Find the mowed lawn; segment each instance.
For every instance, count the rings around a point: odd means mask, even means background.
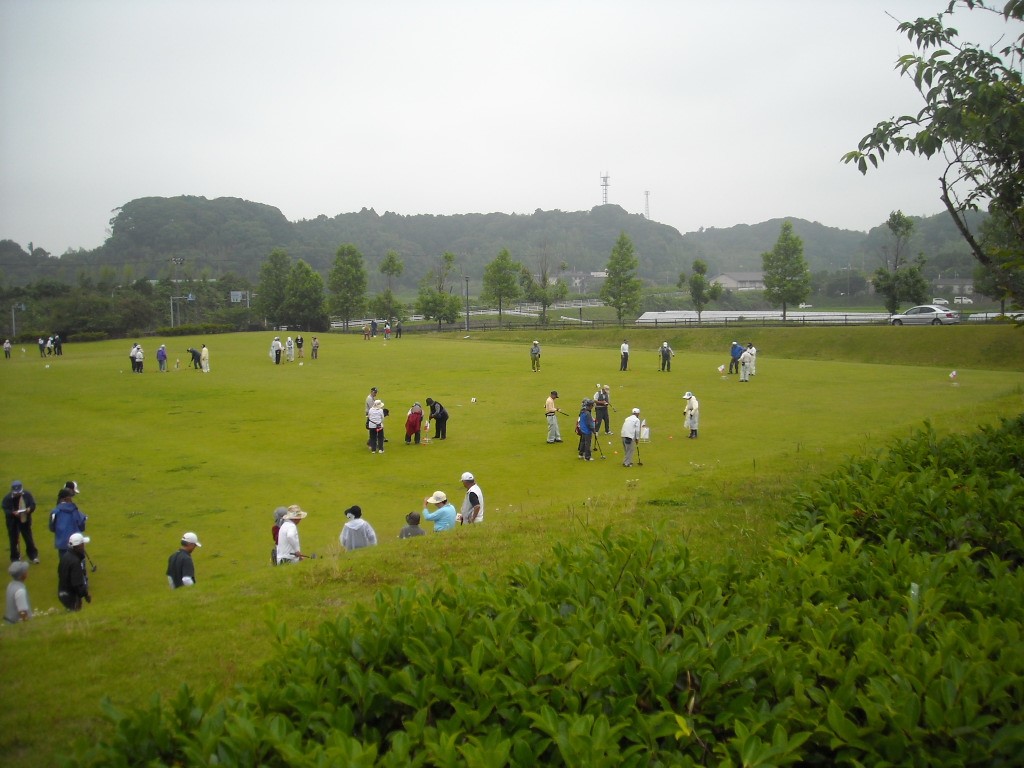
[[[656,353],[663,331],[631,331],[631,371],[618,371],[618,332],[543,337],[542,371],[531,373],[527,335],[408,334],[401,340],[324,333],[318,361],[300,361],[274,366],[266,355],[273,334],[239,334],[196,338],[145,339],[146,373],[130,374],[127,341],[66,345],[64,357],[41,359],[33,346],[0,363],[0,389],[4,402],[3,487],[18,478],[37,498],[35,529],[43,563],[32,568],[28,584],[37,618],[28,625],[2,627],[0,639],[10,696],[19,705],[0,708],[0,750],[18,765],[49,765],[70,742],[102,731],[99,700],[134,706],[183,683],[224,689],[247,680],[273,647],[277,627],[304,628],[371,598],[377,589],[414,580],[497,578],[516,562],[541,559],[553,544],[608,526],[620,531],[647,524],[686,538],[703,557],[764,546],[794,490],[847,455],[873,450],[931,420],[940,429],[969,430],[1024,409],[1019,330],[987,328],[864,329],[896,343],[938,351],[936,365],[878,364],[869,335],[846,329],[820,329],[805,335],[808,359],[800,359],[785,331],[758,330],[758,373],[749,384],[719,372],[732,331],[692,331],[671,337],[677,351],[671,374],[658,371]],[[46,526],[47,515],[66,479],[78,481],[91,543],[93,603],[74,616],[57,609],[54,541]],[[486,524],[410,541],[396,540],[405,515],[435,490],[444,490],[458,507],[464,495],[459,475],[473,471],[486,496]],[[572,425],[581,401],[603,383],[611,384],[612,429],[594,463],[578,461]],[[270,567],[272,510],[297,503],[310,513],[300,526],[303,549],[319,559],[288,569]],[[448,440],[406,447],[403,421],[411,403],[438,399],[450,412]],[[164,576],[166,561],[187,529],[199,534],[197,588],[170,592]],[[376,549],[343,555],[338,544],[345,508],[358,503],[382,542]],[[632,407],[640,407],[652,437],[640,447],[643,467],[622,468],[618,429]],[[364,399],[373,385],[388,408],[386,453],[372,456],[365,446]],[[560,392],[563,445],[547,445],[543,401],[552,388]],[[701,400],[700,438],[688,441],[680,417],[687,389]],[[209,345],[212,371],[205,375],[186,366],[187,346]],[[155,353],[160,342],[171,350],[171,372],[158,374]],[[989,348],[1007,353],[1000,361],[978,352]]]

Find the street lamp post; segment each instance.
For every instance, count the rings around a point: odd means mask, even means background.
[[[12,338],[16,337],[16,310],[21,311],[25,311],[26,308],[24,303],[16,303],[11,304],[11,328],[12,332],[11,334]]]
[[[464,274],[465,284],[465,293],[466,315],[466,329],[468,332],[470,328],[469,311],[469,276]]]

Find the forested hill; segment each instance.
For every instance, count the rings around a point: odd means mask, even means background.
[[[458,269],[478,277],[503,247],[535,272],[544,258],[553,269],[564,263],[570,270],[585,272],[603,270],[619,233],[625,231],[637,249],[640,277],[657,284],[671,284],[700,257],[712,272],[760,270],[760,254],[773,248],[782,220],[683,234],[677,230],[609,204],[578,212],[536,210],[533,214],[401,215],[369,209],[290,223],[276,207],[235,198],[173,197],[139,198],[123,205],[111,221],[111,235],[100,248],[52,257],[40,248],[29,254],[13,241],[0,241],[0,285],[14,286],[48,278],[74,284],[82,272],[96,279],[104,272],[122,281],[178,275],[218,277],[228,273],[256,282],[261,263],[274,248],[281,248],[326,276],[339,244],[354,243],[364,255],[371,276],[389,250],[397,251],[405,268],[395,288],[414,287],[445,250],[456,254]],[[834,228],[793,218],[794,232],[804,240],[806,258],[812,271],[835,270],[850,264],[870,270],[876,266],[878,252],[885,247],[887,231],[882,223],[871,234]],[[954,247],[965,253],[943,216],[919,220],[918,250]]]

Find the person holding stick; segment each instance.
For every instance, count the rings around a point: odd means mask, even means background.
[[[640,437],[641,429],[640,408],[633,408],[631,414],[625,419],[620,432],[623,445],[624,457],[622,465],[625,467],[632,467],[634,452]]]
[[[62,556],[58,565],[58,598],[68,611],[81,611],[83,601],[91,603],[91,597],[85,565],[86,554],[85,547],[91,540],[80,533],[74,533],[69,537],[68,548]]]
[[[545,402],[545,412],[548,428],[547,443],[551,444],[563,442],[561,436],[556,413],[565,413],[558,409],[555,402],[559,396],[557,390],[552,390]]]
[[[278,565],[299,562],[303,559],[309,557],[301,552],[300,542],[297,527],[298,523],[308,515],[297,505],[291,505],[283,518],[278,535],[277,560]]]
[[[604,425],[604,434],[611,435],[608,410],[610,406],[610,400],[609,385],[605,385],[597,384],[597,390],[594,395],[595,407],[596,434],[600,434],[602,422]]]

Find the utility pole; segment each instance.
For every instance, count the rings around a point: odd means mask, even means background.
[[[470,327],[469,310],[469,279],[470,279],[468,275],[464,275],[465,283],[465,292],[466,314],[466,331],[469,331]]]

